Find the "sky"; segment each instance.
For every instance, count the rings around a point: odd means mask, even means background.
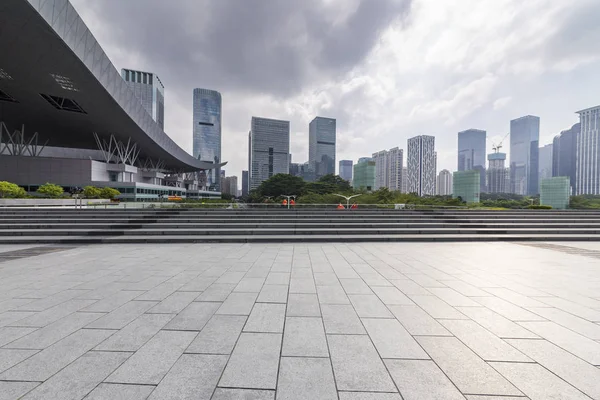
[[[192,94],[194,88],[214,89],[222,93],[222,160],[228,161],[227,175],[240,175],[247,166],[247,137],[252,116],[289,120],[291,124],[291,152],[294,163],[308,160],[308,123],[316,116],[337,118],[337,159],[356,159],[398,146],[406,151],[407,138],[422,134],[435,135],[439,169],[457,169],[457,132],[472,128],[488,131],[487,152],[508,133],[510,120],[529,114],[541,117],[540,145],[551,143],[554,136],[579,121],[576,111],[600,104],[600,0],[171,0],[70,0],[118,70],[128,68],[156,72],[165,86],[165,132],[185,150],[192,151]],[[508,137],[502,150],[508,152]]]

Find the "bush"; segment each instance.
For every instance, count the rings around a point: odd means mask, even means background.
[[[92,186],[85,186],[83,189],[83,193],[84,197],[89,199],[94,198],[99,198],[101,195],[101,191],[99,188]]]
[[[546,205],[531,205],[526,208],[530,209],[543,210],[547,210],[552,209],[552,206]]]
[[[0,181],[0,198],[21,198],[26,197],[26,191],[22,188],[16,184],[5,181]]]
[[[100,190],[100,197],[104,199],[113,199],[121,194],[118,190],[109,187],[105,187]]]
[[[44,195],[46,197],[56,198],[62,196],[64,191],[62,187],[54,184],[48,183],[46,183],[38,188],[37,192],[40,194]]]

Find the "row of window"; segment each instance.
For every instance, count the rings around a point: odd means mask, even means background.
[[[124,78],[126,81],[147,84],[153,85],[153,74],[137,71],[124,70]]]

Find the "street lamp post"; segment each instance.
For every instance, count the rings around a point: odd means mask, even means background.
[[[290,200],[291,198],[295,199],[296,197],[296,195],[282,195],[283,198],[284,196],[287,200],[287,208],[290,209]]]
[[[351,196],[347,196],[339,194],[333,194],[336,196],[346,199],[347,203],[347,204],[346,208],[349,209],[349,203],[351,199],[362,195],[360,194],[353,195]]]

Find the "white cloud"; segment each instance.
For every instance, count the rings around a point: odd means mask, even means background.
[[[493,109],[495,110],[499,110],[505,107],[511,102],[512,98],[513,97],[507,96],[506,97],[502,97],[497,99],[493,102]]]

